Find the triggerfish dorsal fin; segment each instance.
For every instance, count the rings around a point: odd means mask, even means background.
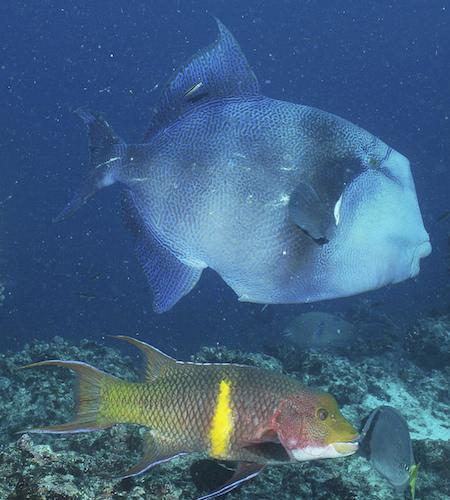
[[[177,363],[175,359],[165,354],[156,348],[144,342],[138,340],[131,337],[119,335],[120,336],[113,336],[113,338],[125,341],[137,347],[145,357],[145,367],[144,376],[146,381],[152,381],[159,377],[166,369]]]
[[[176,74],[169,82],[162,93],[154,116],[145,137],[146,142],[154,133],[168,125],[192,106],[205,99],[213,99],[230,97],[259,95],[259,85],[257,79],[234,37],[220,21],[216,19],[219,35],[216,41],[209,46],[197,52]]]
[[[123,474],[120,478],[122,479],[142,474],[152,467],[165,462],[187,453],[179,450],[179,446],[174,445],[171,441],[160,435],[151,431],[146,434],[144,441],[144,453],[142,458],[138,463]]]

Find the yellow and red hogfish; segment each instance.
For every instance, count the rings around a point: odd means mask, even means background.
[[[211,498],[225,493],[258,474],[266,465],[352,455],[357,449],[358,432],[340,413],[336,400],[329,394],[305,387],[297,380],[282,374],[255,367],[232,364],[204,364],[177,361],[145,343],[129,337],[118,336],[140,349],[146,358],[145,380],[139,383],[128,382],[105,373],[85,363],[74,361],[50,360],[31,364],[26,367],[47,366],[62,366],[73,370],[78,374],[77,409],[73,422],[27,431],[41,433],[68,433],[85,432],[108,428],[117,423],[139,424],[150,429],[145,438],[144,455],[141,461],[127,472],[124,477],[137,475],[156,465],[183,454],[201,452],[213,458],[238,462],[238,467],[230,480],[218,489],[202,498]]]

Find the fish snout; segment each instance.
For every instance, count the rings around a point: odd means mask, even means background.
[[[317,445],[315,446],[311,445],[301,448],[293,448],[289,453],[292,458],[297,461],[306,461],[329,458],[338,458],[352,455],[358,450],[359,444],[357,439],[350,441],[336,442],[326,445]]]
[[[357,435],[357,436],[354,440],[350,441],[340,442],[336,442],[331,445],[339,456],[341,457],[348,456],[353,454],[358,450],[359,446],[359,435]]]
[[[420,270],[420,260],[431,254],[432,248],[429,238],[423,241],[414,249],[411,264],[411,268],[410,277],[413,278],[419,274]]]

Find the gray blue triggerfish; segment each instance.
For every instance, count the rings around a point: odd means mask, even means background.
[[[91,171],[81,190],[58,218],[64,218],[77,209],[99,189],[117,182],[126,185],[125,204],[136,238],[137,254],[153,291],[154,309],[159,312],[167,311],[194,287],[206,266],[214,269],[236,293],[240,300],[267,304],[309,302],[352,295],[417,276],[420,259],[428,255],[432,249],[422,219],[408,159],[371,134],[339,117],[310,107],[268,98],[261,94],[258,82],[239,46],[227,29],[218,21],[219,36],[215,43],[197,53],[165,87],[143,143],[127,145],[101,116],[83,110],[79,112],[89,128]]]

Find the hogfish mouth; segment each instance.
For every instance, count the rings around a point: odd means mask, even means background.
[[[350,442],[336,442],[331,445],[335,450],[337,454],[338,452],[338,456],[348,456],[354,454],[358,449],[359,445],[357,441],[352,441]]]
[[[358,443],[355,439],[354,441],[344,442],[337,442],[324,446],[309,446],[302,448],[290,450],[291,456],[298,461],[306,461],[327,458],[336,458],[348,456],[354,454],[358,449]]]

